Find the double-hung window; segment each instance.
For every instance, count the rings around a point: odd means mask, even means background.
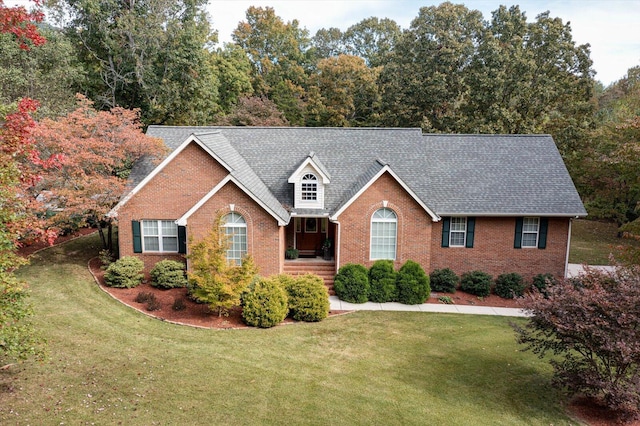
[[[467,224],[467,217],[451,217],[449,239],[450,239],[449,244],[450,247],[464,247],[466,242]]]
[[[538,246],[539,224],[540,226],[539,217],[523,217],[522,236],[522,248],[534,248]]]
[[[178,252],[178,227],[174,220],[142,220],[142,231],[143,251],[148,252]]]
[[[227,259],[230,263],[234,263],[239,266],[247,252],[247,225],[245,219],[238,213],[233,212],[224,216],[223,220],[225,233],[229,240],[229,246],[227,250]]]
[[[371,240],[370,257],[372,260],[383,259],[395,260],[396,256],[397,236],[397,216],[393,210],[386,208],[382,208],[373,213],[371,224]]]

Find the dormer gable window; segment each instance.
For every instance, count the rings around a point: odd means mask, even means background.
[[[301,199],[304,201],[316,201],[318,198],[318,187],[317,178],[313,173],[308,173],[303,176],[301,183]]]

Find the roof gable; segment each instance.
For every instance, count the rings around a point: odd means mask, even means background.
[[[294,183],[298,182],[306,167],[309,166],[313,168],[317,172],[320,177],[323,184],[330,184],[330,176],[328,172],[315,153],[311,152],[307,157],[293,173],[289,176],[288,181],[290,183]]]

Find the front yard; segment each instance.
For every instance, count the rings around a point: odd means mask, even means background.
[[[88,259],[98,251],[98,237],[94,235],[40,253],[19,274],[31,284],[38,327],[48,339],[49,360],[45,363],[28,362],[0,373],[0,424],[9,424],[271,424],[407,424],[460,425],[577,424],[564,414],[561,397],[549,386],[550,366],[532,354],[519,352],[507,318],[400,312],[361,312],[330,318],[320,323],[285,325],[270,329],[206,330],[174,325],[145,316],[117,302],[97,288],[86,267]]]

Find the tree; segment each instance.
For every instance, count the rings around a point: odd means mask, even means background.
[[[541,357],[551,354],[550,362],[554,369],[552,384],[565,390],[571,395],[580,394],[601,399],[608,407],[628,416],[638,416],[640,410],[640,269],[636,268],[620,268],[610,274],[590,270],[576,279],[564,281],[547,287],[545,294],[536,293],[525,296],[524,308],[531,316],[524,327],[514,325],[518,342]]]
[[[40,33],[36,24],[43,21],[44,15],[38,8],[28,12],[24,7],[20,6],[10,7],[5,6],[4,1],[0,0],[0,34],[13,34],[21,49],[28,50],[33,46],[39,46],[44,44],[46,40]],[[42,0],[32,0],[37,7],[42,4]]]
[[[79,50],[78,55],[87,68],[89,81],[86,92],[101,110],[119,106],[130,109],[140,108],[143,123],[206,125],[219,112],[217,88],[218,83],[212,68],[207,63],[208,52],[205,48],[216,39],[211,30],[204,7],[206,0],[151,0],[143,2],[128,0],[61,0],[55,3],[57,14],[65,25],[66,31]]]
[[[343,35],[343,41],[346,53],[363,58],[368,66],[375,67],[385,65],[394,49],[397,42],[401,35],[401,30],[399,25],[394,21],[387,18],[379,19],[375,17],[370,17],[348,28]]]
[[[251,6],[246,13],[246,21],[240,22],[232,34],[233,41],[245,51],[252,65],[252,74],[254,93],[258,96],[265,96],[274,101],[290,122],[295,125],[301,125],[305,122],[301,112],[304,108],[304,89],[307,77],[305,71],[308,64],[307,54],[309,42],[308,33],[305,29],[301,29],[297,20],[286,23],[279,17],[271,7],[262,8]]]
[[[38,197],[45,202],[46,214],[56,226],[82,226],[93,220],[101,223],[105,218],[106,214],[119,200],[125,189],[132,166],[145,156],[160,158],[164,152],[164,146],[160,140],[142,134],[139,111],[117,107],[107,111],[95,111],[93,103],[83,96],[77,95],[77,109],[58,120],[44,119],[35,126],[34,133],[39,151],[43,153],[60,153],[65,156],[56,166],[44,172],[41,180],[30,188],[32,197]],[[105,249],[111,250],[111,221],[106,221],[107,235],[103,234],[102,224],[99,228]]]
[[[317,31],[311,41],[311,44],[313,52],[313,56],[317,59],[321,59],[333,57],[346,53],[346,49],[343,40],[343,32],[338,28],[332,27],[328,29],[323,28]]]
[[[191,295],[197,300],[208,304],[211,310],[217,310],[220,317],[229,309],[240,305],[241,295],[257,274],[257,269],[250,255],[244,258],[241,265],[230,264],[227,260],[227,251],[230,243],[229,238],[222,230],[222,215],[218,214],[214,221],[211,231],[201,240],[197,242],[191,241],[189,245],[189,256],[191,270],[187,272]]]
[[[268,127],[289,126],[289,123],[284,115],[278,109],[275,103],[264,97],[241,97],[235,106],[228,115],[224,116],[217,120],[217,125],[246,126],[261,126]]]
[[[319,125],[340,127],[345,126],[374,126],[379,123],[380,97],[377,82],[380,69],[367,67],[363,58],[344,54],[337,57],[326,58],[318,62],[316,73],[310,78],[310,82],[318,88],[320,95],[320,101],[325,110],[320,114]]]
[[[40,30],[47,36],[47,43],[28,50],[21,49],[15,41],[13,35],[6,34],[0,35],[0,104],[10,104],[16,102],[23,97],[38,99],[40,106],[36,112],[36,117],[47,117],[54,118],[65,114],[73,109],[75,105],[75,94],[80,88],[84,80],[84,71],[76,56],[75,50],[70,41],[62,32],[46,26]]]
[[[225,49],[219,49],[215,52],[211,54],[210,61],[219,82],[219,86],[218,90],[220,98],[219,102],[223,113],[229,113],[238,103],[240,98],[251,96],[253,92],[253,88],[251,82],[251,65],[248,58],[243,50],[233,43],[225,44]]]

